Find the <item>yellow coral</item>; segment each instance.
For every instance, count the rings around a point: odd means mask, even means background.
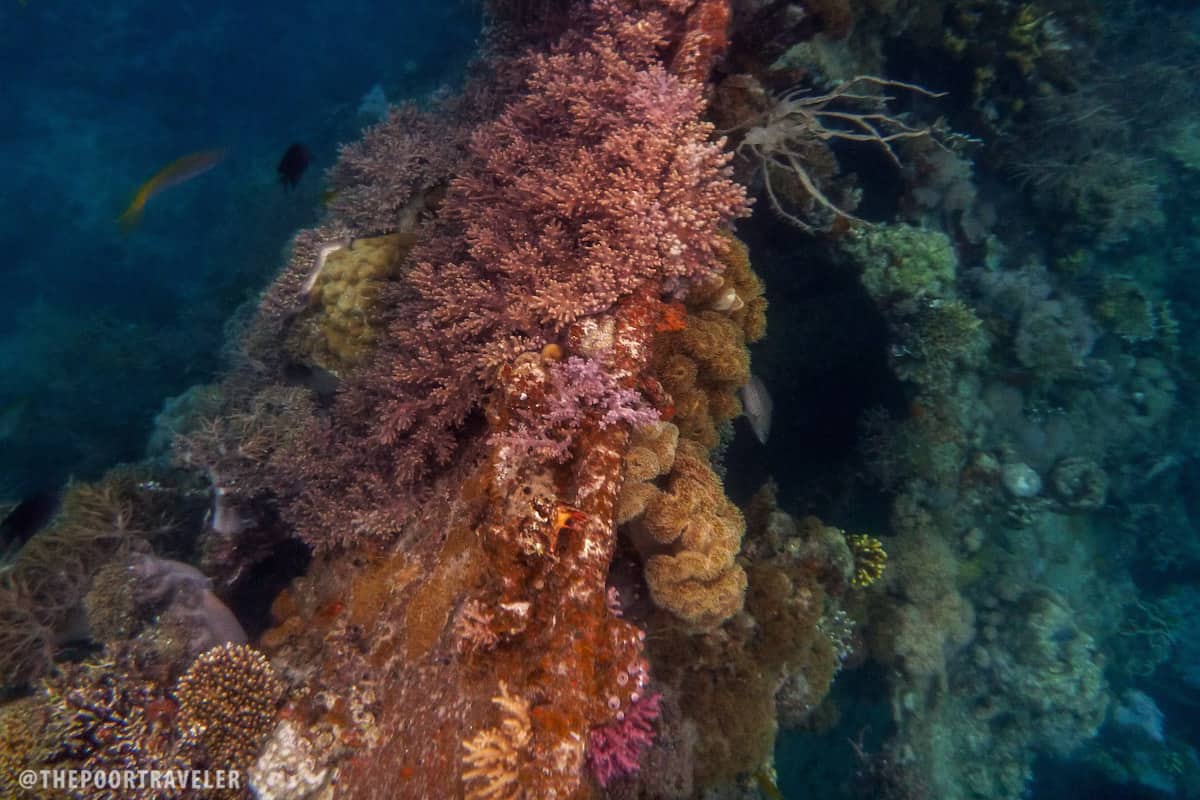
[[[532,736],[529,704],[524,698],[511,696],[505,683],[499,681],[500,694],[492,699],[505,715],[500,727],[479,732],[472,739],[463,741],[463,746],[467,752],[463,757],[463,764],[470,768],[461,775],[464,783],[479,782],[465,793],[467,800],[520,800],[525,794],[519,782],[519,771]]]
[[[644,503],[644,511],[631,527],[632,538],[645,558],[645,576],[654,602],[696,628],[714,628],[740,610],[746,586],[745,573],[735,561],[745,529],[745,522],[738,508],[725,497],[722,483],[709,464],[707,450],[695,441],[684,439],[678,443],[666,490],[652,489]]]
[[[335,373],[360,364],[370,352],[379,332],[377,309],[381,291],[387,282],[395,279],[415,239],[413,234],[396,234],[355,240],[351,246],[335,250],[328,255],[319,274],[315,278],[311,292],[313,306],[295,323],[287,347],[294,353]]]
[[[887,554],[880,540],[869,535],[847,534],[846,538],[854,557],[854,573],[851,583],[856,588],[865,588],[873,584],[882,577],[887,561]]]

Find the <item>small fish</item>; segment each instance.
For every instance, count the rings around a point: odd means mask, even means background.
[[[280,183],[286,187],[293,188],[297,185],[312,160],[312,153],[302,143],[293,143],[287,149],[277,165],[277,171]]]
[[[60,496],[58,490],[38,490],[29,495],[9,511],[0,522],[0,551],[11,552],[17,550],[30,538],[49,523],[59,509]]]
[[[761,379],[752,374],[746,384],[741,387],[740,394],[744,412],[758,440],[765,445],[768,438],[771,426],[773,403],[769,393]]]
[[[124,230],[128,231],[137,225],[149,200],[163,191],[207,172],[219,164],[224,158],[225,150],[206,150],[183,156],[164,167],[140,187],[125,212],[118,218],[118,222]]]

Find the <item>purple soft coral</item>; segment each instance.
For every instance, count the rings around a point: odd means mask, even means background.
[[[538,456],[553,461],[564,461],[569,457],[574,435],[589,417],[594,417],[599,428],[624,423],[636,428],[659,420],[659,413],[635,390],[620,386],[616,378],[597,360],[572,356],[564,361],[552,363],[545,371],[547,405],[536,409],[514,409],[517,422],[514,433],[494,437],[495,443],[503,446],[507,452]]]
[[[653,744],[655,733],[653,723],[659,717],[661,695],[657,693],[641,697],[632,702],[622,718],[613,720],[590,731],[587,758],[592,774],[602,787],[606,787],[614,778],[635,773],[640,769],[639,761],[643,751]]]
[[[601,428],[623,423],[636,427],[650,424],[658,420],[659,416],[656,410],[649,406],[639,392],[619,386],[616,379],[596,360],[574,356],[555,364],[549,370],[557,404],[551,411],[552,423],[578,426],[588,410],[603,412],[599,424]]]

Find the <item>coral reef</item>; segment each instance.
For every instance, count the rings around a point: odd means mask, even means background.
[[[196,659],[176,684],[173,693],[178,703],[176,721],[185,736],[200,748],[205,763],[222,765],[226,768],[244,770],[256,761],[260,751],[275,727],[278,703],[283,689],[267,659],[259,652],[243,644],[224,644],[206,651]]]
[[[644,501],[644,511],[631,521],[630,532],[645,561],[645,577],[655,603],[697,628],[713,628],[740,610],[746,583],[745,572],[735,561],[745,526],[741,513],[725,496],[720,480],[708,463],[707,451],[692,440],[681,439],[669,468],[664,490],[655,489]]]
[[[364,363],[380,334],[378,303],[386,283],[398,277],[400,267],[415,241],[411,234],[394,234],[349,240],[347,245],[331,251],[305,283],[311,300],[308,307],[291,320],[286,348],[299,362],[312,364],[337,374]]]
[[[121,467],[110,472],[101,482],[71,484],[64,492],[59,511],[47,527],[36,533],[16,554],[0,580],[0,638],[0,677],[8,686],[19,686],[44,674],[52,665],[59,647],[67,641],[86,637],[86,631],[80,629],[83,602],[95,574],[107,564],[150,548],[152,542],[166,540],[171,527],[167,510],[176,507],[171,493],[153,480],[153,472]]]
[[[1036,775],[1073,759],[1113,781],[1180,788],[1195,755],[1173,737],[1178,708],[1194,700],[1193,597],[1176,589],[1200,560],[1189,534],[1197,517],[1197,439],[1180,410],[1197,388],[1187,336],[1199,318],[1179,265],[1194,261],[1192,130],[1147,100],[1144,120],[1110,86],[1077,59],[1141,41],[1134,22],[1111,42],[1088,26],[1119,13],[1085,0],[1004,2],[629,0],[496,2],[477,64],[460,93],[390,110],[331,168],[323,218],[293,238],[286,262],[230,348],[227,374],[165,405],[150,453],[158,471],[116,470],[101,483],[69,486],[61,513],[15,554],[0,578],[0,674],[25,696],[0,709],[5,774],[44,762],[115,770],[237,766],[262,798],[725,798],[858,790],[875,797],[1017,800]],[[763,274],[785,324],[803,317],[806,334],[750,348],[767,334]],[[1178,231],[1146,255],[1130,248],[1168,217]],[[766,386],[784,386],[771,439]],[[1136,762],[1178,765],[1160,782]],[[1133,86],[1153,86],[1146,66],[1127,72]],[[1179,92],[1176,65],[1155,73]],[[998,142],[949,133],[949,123]],[[764,213],[747,221],[754,190]]]
[[[206,767],[244,771],[253,763],[276,722],[276,706],[281,687],[263,656],[245,645],[225,645],[203,653],[170,689],[137,674],[123,658],[108,655],[70,667],[47,681],[45,696],[40,699],[58,722],[46,729],[61,731],[55,761],[94,770],[161,770],[161,785],[111,786],[96,789],[92,796],[103,798],[184,798],[193,794],[179,773]],[[218,786],[219,796],[244,797],[244,784]]]

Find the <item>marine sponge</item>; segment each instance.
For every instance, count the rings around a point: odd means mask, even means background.
[[[254,762],[277,722],[277,708],[283,689],[270,664],[260,652],[245,644],[225,644],[207,651],[199,657],[177,683],[175,693],[179,703],[178,724],[183,731],[203,748],[210,763],[226,769],[246,769]]]

